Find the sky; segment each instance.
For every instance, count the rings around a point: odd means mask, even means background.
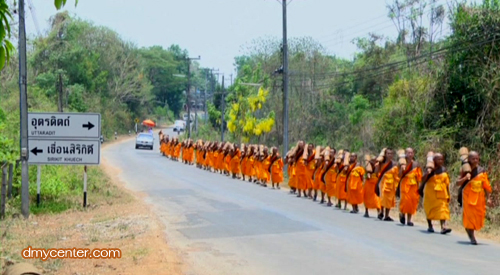
[[[109,28],[120,34],[123,39],[130,41],[141,47],[159,45],[166,48],[173,44],[177,44],[189,51],[191,57],[201,57],[200,63],[202,67],[214,68],[225,74],[235,74],[234,57],[245,54],[243,48],[255,39],[266,37],[282,38],[282,8],[281,1],[275,0],[105,0],[79,0],[78,7],[74,7],[75,0],[67,0],[67,5],[64,9],[81,18]],[[288,38],[309,36],[321,43],[330,54],[352,59],[357,48],[351,43],[352,39],[373,32],[394,38],[397,32],[395,26],[387,16],[387,0],[292,0],[288,0]],[[36,34],[34,18],[43,33],[47,31],[49,18],[57,12],[54,6],[54,0],[31,0],[36,17],[32,16],[28,0],[26,9],[27,15],[27,31],[31,36]],[[444,4],[447,0],[438,0]]]

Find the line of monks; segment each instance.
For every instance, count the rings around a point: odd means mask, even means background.
[[[394,221],[390,216],[391,209],[396,207],[397,198],[399,198],[399,221],[404,225],[413,226],[412,218],[416,213],[420,199],[423,198],[423,206],[428,222],[428,232],[434,233],[432,221],[440,221],[441,234],[448,234],[452,230],[446,226],[450,216],[450,178],[444,165],[443,154],[428,152],[426,165],[421,167],[414,157],[414,150],[410,148],[396,152],[391,148],[384,148],[378,156],[366,155],[362,166],[357,154],[344,150],[337,151],[333,148],[317,146],[300,141],[282,159],[276,147],[269,149],[263,145],[234,144],[227,142],[193,141],[189,139],[181,142],[176,137],[172,138],[160,132],[160,150],[163,156],[191,165],[195,164],[198,168],[266,186],[271,183],[272,188],[279,188],[284,179],[284,168],[287,163],[288,182],[291,193],[311,199],[315,202],[319,197],[320,203],[346,210],[348,204],[352,205],[350,213],[359,213],[359,206],[363,204],[365,209],[364,217],[369,217],[369,209],[376,210],[378,219],[385,221]],[[485,169],[479,166],[479,154],[466,148],[460,148],[462,166],[457,183],[460,187],[458,200],[463,209],[463,223],[472,245],[478,244],[473,233],[483,227],[486,214],[486,202],[491,192],[491,186]]]

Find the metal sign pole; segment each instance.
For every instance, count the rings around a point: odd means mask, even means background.
[[[87,206],[87,167],[85,164],[84,169],[84,188],[83,186],[84,191],[83,202],[83,207],[86,208]]]
[[[41,165],[37,165],[37,207],[39,207],[40,203],[41,184]]]

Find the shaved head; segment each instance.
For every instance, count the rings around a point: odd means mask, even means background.
[[[436,168],[440,167],[444,165],[444,158],[442,154],[440,153],[436,153],[433,158],[435,165]]]
[[[479,155],[480,154],[475,151],[471,151],[469,154],[468,159],[468,163],[470,164],[471,168],[476,168],[479,164],[480,159]]]

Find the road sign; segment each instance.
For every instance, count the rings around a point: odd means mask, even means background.
[[[70,138],[81,139],[96,139],[100,138],[101,132],[101,115],[94,113],[28,113],[28,139],[34,138],[39,139],[43,138],[58,139],[66,139]]]
[[[29,158],[28,160],[29,164],[67,165],[96,165],[100,164],[100,140],[61,140],[39,139],[29,139],[28,145],[29,147]]]
[[[135,123],[139,123],[139,119],[137,117],[135,120]]]

